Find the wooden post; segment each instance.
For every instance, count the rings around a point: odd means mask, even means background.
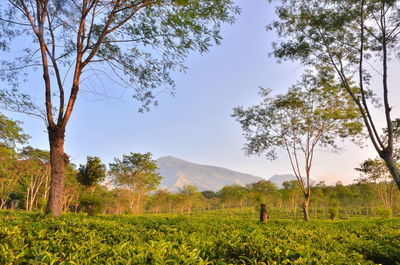
[[[267,214],[267,209],[265,204],[261,204],[260,207],[260,222],[265,222],[268,218],[269,220],[268,212]]]

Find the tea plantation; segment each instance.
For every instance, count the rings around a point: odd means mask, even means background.
[[[269,221],[263,225],[254,220],[193,217],[189,218],[175,217],[139,216],[135,217],[123,216],[105,216],[89,217],[82,215],[65,215],[60,218],[45,217],[39,214],[33,214],[9,212],[0,212],[0,264],[400,264],[400,219],[372,219],[329,221],[311,221],[307,223],[301,221],[283,220]]]

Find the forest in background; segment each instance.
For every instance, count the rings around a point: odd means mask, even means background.
[[[226,186],[218,191],[199,191],[196,186],[189,185],[182,187],[178,193],[171,193],[166,190],[158,189],[162,176],[158,174],[158,169],[150,153],[145,154],[131,153],[109,165],[109,171],[98,157],[88,157],[86,164],[78,167],[65,158],[68,164],[63,199],[63,212],[84,212],[90,215],[99,214],[112,214],[171,213],[189,216],[197,212],[225,209],[225,213],[230,215],[239,209],[257,214],[260,203],[266,204],[271,218],[282,216],[293,218],[301,217],[300,209],[304,196],[297,180],[285,182],[280,190],[270,181],[261,181],[244,186],[236,185]],[[27,143],[29,136],[23,132],[18,122],[1,115],[0,120],[1,127],[0,164],[0,209],[8,209],[44,212],[49,193],[50,179],[50,171],[49,152],[31,147]],[[311,186],[313,197],[310,204],[310,218],[347,218],[353,216],[375,216],[388,217],[400,215],[400,193],[390,175],[380,161],[371,159],[361,164],[358,169],[360,176],[353,185],[344,185],[339,182],[332,186],[319,182]]]

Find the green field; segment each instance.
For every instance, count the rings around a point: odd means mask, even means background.
[[[46,217],[39,214],[33,214],[9,212],[0,212],[0,264],[400,264],[400,219],[371,219],[330,221],[326,220],[308,222],[288,220],[273,220],[261,225],[255,220],[219,218],[148,216],[105,216],[89,217],[82,215],[65,215],[60,218]]]

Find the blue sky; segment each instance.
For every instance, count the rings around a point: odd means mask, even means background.
[[[69,124],[67,128],[65,150],[71,156],[71,160],[77,164],[85,162],[86,156],[100,156],[105,163],[112,162],[114,157],[119,157],[130,152],[151,152],[155,158],[170,155],[196,163],[220,166],[246,173],[268,178],[273,175],[291,173],[290,163],[283,152],[277,160],[271,162],[262,157],[246,157],[242,150],[244,142],[239,124],[230,117],[233,107],[241,105],[246,106],[256,104],[259,100],[257,92],[259,86],[272,88],[275,93],[282,93],[297,80],[303,70],[299,64],[291,62],[278,64],[274,58],[268,56],[275,36],[273,32],[267,32],[264,27],[274,19],[273,8],[266,0],[240,0],[239,4],[242,9],[242,13],[235,24],[223,26],[222,34],[224,39],[221,45],[213,48],[205,55],[191,54],[185,63],[189,68],[187,72],[174,74],[176,82],[176,95],[172,96],[167,93],[160,94],[158,98],[160,105],[154,108],[148,113],[140,114],[137,110],[139,106],[132,98],[110,82],[103,82],[103,87],[113,95],[122,95],[118,97],[105,97],[98,99],[89,94],[80,94]],[[319,152],[315,158],[313,178],[333,183],[339,180],[348,183],[358,176],[353,169],[366,158],[375,156],[374,151],[369,147],[362,149],[350,143],[342,143],[345,151],[335,154],[328,152]],[[24,121],[23,127],[32,137],[30,143],[36,148],[48,149],[48,144],[45,126],[41,120],[14,113],[7,113],[10,117]],[[32,89],[36,89],[42,93],[42,84],[40,78],[33,77],[29,84]]]

